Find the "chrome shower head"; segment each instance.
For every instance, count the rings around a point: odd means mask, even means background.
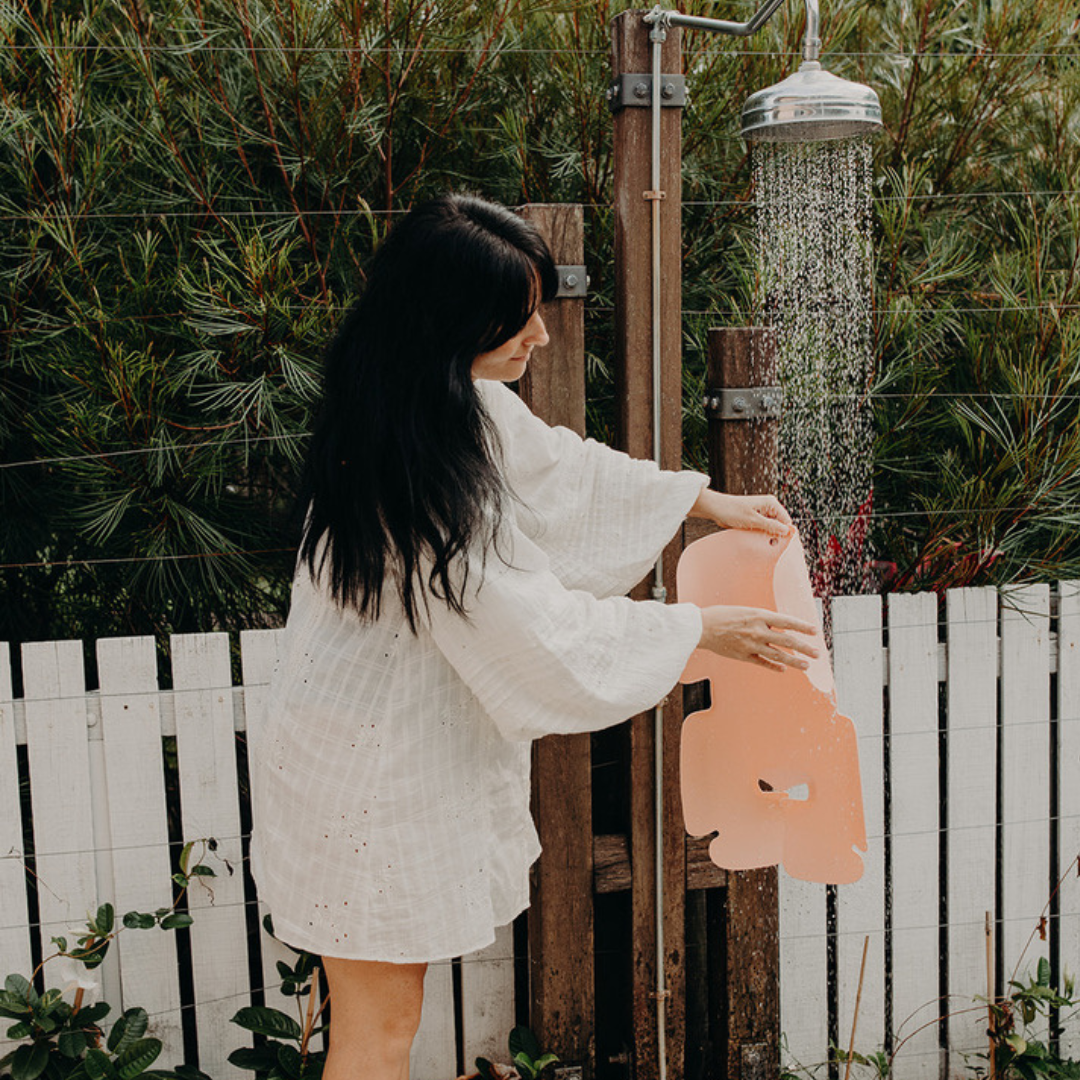
[[[848,81],[825,71],[817,60],[805,60],[797,72],[773,86],[756,92],[748,98],[742,110],[741,133],[745,140],[766,142],[819,141],[850,138],[874,132],[882,126],[880,101],[874,90],[864,85]]]

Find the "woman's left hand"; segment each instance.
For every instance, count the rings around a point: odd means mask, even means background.
[[[690,512],[691,516],[711,519],[722,528],[750,529],[781,537],[789,535],[793,528],[793,523],[787,511],[774,496],[764,494],[740,496],[717,492],[705,487]]]

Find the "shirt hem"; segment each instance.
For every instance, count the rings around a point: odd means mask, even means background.
[[[449,950],[435,949],[431,951],[390,955],[386,951],[366,949],[344,950],[336,945],[330,950],[325,950],[312,938],[307,936],[292,925],[274,920],[274,937],[291,948],[334,959],[355,960],[401,964],[432,963],[446,961],[472,953],[491,945],[496,941],[495,931],[501,926],[509,924],[529,906],[527,900],[508,918],[494,926],[483,936],[465,940],[461,945]]]

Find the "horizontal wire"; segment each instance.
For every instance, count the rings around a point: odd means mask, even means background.
[[[610,56],[610,48],[584,49],[568,49],[564,47],[525,47],[499,44],[460,46],[407,46],[319,45],[311,46],[278,44],[249,46],[246,42],[218,45],[200,41],[163,45],[129,44],[71,44],[47,42],[33,42],[26,44],[0,43],[0,53],[22,54],[100,52],[128,55],[159,54],[182,56],[197,56],[205,53],[290,55],[294,54],[383,56],[446,55],[473,55],[486,52],[491,58],[508,55]],[[975,44],[968,52],[946,52],[930,50],[822,50],[821,61],[836,58],[880,58],[903,62],[919,59],[979,61],[1002,59],[1073,59],[1076,53],[1071,45],[1062,45],[1059,51],[1052,49],[1025,51],[995,50]],[[733,49],[689,49],[689,59],[708,57],[736,59],[749,56],[779,58],[798,57],[799,49]]]
[[[1062,504],[1048,504],[1028,503],[1017,506],[987,506],[931,508],[909,511],[874,511],[868,514],[853,513],[825,515],[829,523],[848,524],[858,521],[870,522],[968,516],[983,517],[1004,514],[1023,514],[1036,511],[1040,514],[1064,515],[1080,513],[1080,501]],[[0,563],[0,570],[72,568],[83,569],[100,565],[128,565],[222,558],[235,558],[252,555],[296,553],[297,547],[274,547],[261,549],[243,549],[194,553],[181,553],[150,556],[138,556],[41,560]],[[798,522],[800,516],[797,512],[794,516]]]
[[[1033,825],[1055,826],[1065,822],[1080,821],[1080,813],[1050,815],[1034,818],[972,824],[958,824],[930,829],[909,830],[867,835],[867,842],[876,845],[883,844],[885,839],[913,839],[939,836],[952,832],[1007,829]],[[181,847],[183,842],[167,840],[117,846],[83,848],[57,852],[34,852],[32,856],[12,849],[0,856],[0,862],[9,861],[25,863],[32,859],[40,872],[40,863],[44,860],[140,851],[153,851]],[[252,833],[246,832],[234,835],[218,835],[198,839],[214,840],[217,844],[250,841]],[[218,852],[212,852],[202,857],[201,862],[205,865],[210,858],[232,865],[248,866],[250,859],[243,855],[233,863]],[[1080,865],[1075,857],[1063,866],[1077,866],[1080,877]],[[623,836],[627,834],[593,834],[594,841],[604,835]],[[216,907],[238,906],[241,902],[237,901]],[[0,931],[13,928],[0,926]]]
[[[919,392],[824,393],[807,405],[793,405],[789,402],[786,406],[791,411],[816,409],[821,403],[860,401],[915,401],[925,405],[929,403],[972,400],[981,401],[1031,401],[1055,404],[1061,402],[1080,401],[1080,393],[1048,393],[943,391],[933,389]],[[228,446],[245,446],[257,443],[291,441],[311,437],[311,431],[300,431],[273,435],[255,435],[224,439],[209,438],[200,442],[184,442],[71,455],[24,459],[12,462],[0,462],[0,471],[37,466],[77,463],[159,453],[179,453],[184,451],[204,449],[215,450]]]
[[[845,929],[841,927],[834,930],[811,931],[793,934],[779,934],[780,945],[790,942],[866,937],[882,938],[888,929],[884,926]],[[893,921],[889,928],[893,935],[936,930],[984,927],[985,918],[963,921],[930,923],[898,927]],[[198,914],[231,908],[259,906],[263,903],[259,899],[207,907],[197,907],[192,914],[195,921],[191,930],[198,926]],[[1040,916],[1022,915],[994,919],[997,925],[1033,924],[1038,927]],[[0,927],[0,932],[34,929],[41,930],[59,926],[63,919],[53,923],[15,924]],[[1047,924],[1058,924],[1080,918],[1080,911],[1074,912],[1059,912],[1052,916],[1046,912]],[[518,958],[503,957],[493,958],[465,956],[458,958],[463,963],[506,963]],[[597,955],[625,956],[633,952],[632,948],[596,950]],[[228,1000],[250,994],[250,989],[216,999],[208,999],[200,1004],[209,1004],[213,1001]],[[845,897],[844,888],[858,888],[857,884],[852,886],[838,886],[840,901]],[[810,884],[823,890],[827,887],[823,884],[799,882],[800,886]],[[450,959],[431,962],[449,964]],[[183,1007],[197,1007],[199,1003]],[[280,988],[281,983],[272,985]]]
[[[905,319],[917,316],[922,318],[960,314],[982,315],[1039,311],[1066,312],[1080,309],[1080,303],[1047,301],[1038,304],[970,307],[951,307],[929,306],[904,308],[898,307],[876,307],[860,309],[861,313]],[[127,322],[174,318],[179,318],[186,322],[194,322],[207,316],[189,313],[165,313],[158,315],[107,316],[102,318],[88,317],[85,321],[0,328],[0,336],[54,335],[65,330],[88,330]],[[282,304],[275,307],[275,311],[294,311],[304,313],[316,311],[331,313],[349,311],[353,304],[324,304],[313,302],[306,305]],[[736,320],[746,320],[746,311],[716,308],[712,309],[685,309],[680,313],[685,316],[703,316]],[[585,314],[613,314],[616,309],[613,305],[585,304]],[[233,321],[252,314],[262,319],[268,312],[256,313],[235,309],[222,314]],[[247,333],[256,326],[250,323],[236,333]],[[936,296],[966,295],[962,293],[937,293]],[[917,299],[916,294],[908,294],[904,299]]]
[[[0,221],[22,221],[43,222],[51,218],[61,221],[78,222],[95,220],[188,219],[212,216],[218,218],[259,218],[331,217],[340,218],[403,215],[409,212],[407,207],[388,209],[361,208],[323,209],[305,209],[295,208],[274,210],[251,208],[230,210],[214,206],[194,211],[153,210],[70,212],[53,215],[51,205],[37,213],[0,214]],[[1041,189],[934,193],[902,195],[873,195],[870,200],[875,203],[1026,197],[1060,197],[1080,195],[1080,189]],[[756,208],[758,204],[754,199],[731,198],[719,200],[684,200],[679,204],[684,207],[714,207],[739,206],[749,209]],[[612,203],[575,202],[566,204],[591,209],[613,210]],[[732,190],[744,190],[733,185]]]
[[[245,436],[223,440],[208,439],[202,442],[187,442],[168,445],[141,447],[76,455],[59,456],[47,458],[29,459],[13,462],[0,463],[0,471],[9,469],[40,465],[64,464],[121,457],[199,449],[216,449],[223,446],[244,445],[256,443],[292,440],[310,437],[311,432],[305,431],[275,435]]]
[[[244,556],[264,554],[295,553],[298,549],[294,547],[276,547],[261,549],[243,549],[195,553],[164,554],[153,556],[137,556],[94,558],[74,558],[64,561],[40,561],[5,563],[0,563],[0,570],[19,569],[40,569],[61,567],[80,568],[101,565],[128,564],[143,564]]]

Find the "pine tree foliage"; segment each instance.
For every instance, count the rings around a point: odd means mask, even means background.
[[[173,0],[151,6],[139,0],[0,1],[0,464],[0,635],[14,640],[257,625],[279,618],[286,601],[295,532],[295,476],[318,393],[321,349],[362,282],[369,254],[394,215],[431,191],[464,187],[507,202],[582,201],[588,210],[590,423],[602,435],[610,411],[611,121],[605,105],[610,17],[627,5],[592,0],[528,3],[518,0]],[[1080,236],[1080,82],[1075,5],[1064,0],[834,0],[822,10],[827,67],[878,88],[887,126],[875,146],[877,243],[876,548],[903,584],[921,587],[1080,575]],[[687,32],[684,41],[691,100],[684,117],[684,303],[686,319],[686,412],[689,460],[699,462],[704,328],[754,321],[751,169],[736,127],[743,99],[797,67],[804,11],[793,1],[749,42]],[[741,18],[718,3],[690,3],[695,13]]]

